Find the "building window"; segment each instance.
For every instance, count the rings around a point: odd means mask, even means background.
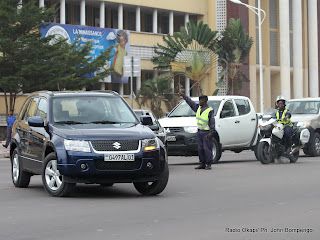
[[[86,25],[89,26],[97,26],[97,28],[100,24],[99,20],[100,16],[100,9],[89,5],[86,5]]]
[[[132,30],[135,31],[136,29],[136,14],[135,9],[131,8],[125,8],[124,11],[124,29],[128,30]]]
[[[189,21],[196,22],[198,22],[199,18],[197,15],[190,15],[189,17]]]
[[[180,28],[183,27],[184,27],[185,22],[184,15],[182,15],[175,13],[174,18],[174,32],[180,32]]]
[[[106,25],[105,23],[106,28],[113,28],[117,29],[118,27],[118,9],[115,7],[109,7],[107,8],[106,9],[105,20]]]
[[[153,16],[152,12],[147,10],[142,10],[141,8],[141,31],[144,32],[153,32]]]
[[[169,13],[167,12],[162,12],[158,11],[158,33],[167,34],[169,33]]]

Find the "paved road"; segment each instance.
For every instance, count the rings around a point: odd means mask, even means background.
[[[288,240],[298,240],[320,239],[320,193],[319,189],[320,175],[320,158],[302,158],[295,164],[276,164],[264,166],[255,160],[251,151],[239,154],[225,153],[222,158],[222,163],[215,165],[212,171],[194,170],[197,157],[170,157],[170,176],[169,185],[162,195],[155,197],[142,197],[135,190],[131,184],[119,184],[112,187],[103,189],[97,186],[85,185],[79,186],[73,198],[55,198],[49,197],[42,187],[40,177],[33,177],[29,189],[17,189],[13,187],[10,178],[10,168],[8,159],[0,159],[0,240],[101,240],[111,240],[115,239],[132,240],[152,239],[159,240],[208,240],[219,239],[254,240],[258,239],[267,240],[275,239]],[[296,233],[287,231],[310,231]]]

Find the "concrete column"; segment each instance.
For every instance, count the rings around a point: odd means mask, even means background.
[[[291,96],[290,63],[290,31],[289,26],[290,28],[289,15],[289,0],[282,0],[280,1],[279,2],[279,10],[280,32],[280,68],[281,68],[280,72],[281,86],[281,95],[290,100]]]
[[[173,35],[174,31],[174,15],[173,11],[170,11],[169,16],[169,34],[172,35]]]
[[[136,7],[136,31],[139,32],[141,31],[141,12],[140,7]]]
[[[190,96],[190,78],[186,77],[185,80],[185,94],[186,96]]]
[[[318,62],[318,27],[317,6],[317,0],[308,0],[308,39],[309,61],[309,91],[310,97],[318,97],[319,95]]]
[[[65,24],[66,22],[66,5],[65,0],[60,0],[60,22],[61,24]]]
[[[81,0],[80,7],[80,25],[86,25],[86,2],[85,0]]]
[[[23,3],[22,0],[20,0],[17,5],[17,13],[18,15],[21,11]]]
[[[123,29],[123,4],[119,4],[118,9],[118,29]]]
[[[302,42],[302,7],[301,0],[293,0],[292,3],[292,19],[294,19],[293,24],[293,78],[294,98],[302,98],[303,96],[303,60],[302,55],[303,57]]]
[[[138,93],[140,91],[141,87],[141,77],[136,77],[136,92]]]
[[[106,2],[102,1],[100,3],[100,26],[101,28],[105,28],[105,3]]]
[[[44,5],[44,0],[39,0],[39,8],[44,8],[45,4]]]
[[[186,13],[184,18],[185,26],[189,21],[189,15],[190,14]]]
[[[158,14],[157,9],[154,9],[153,12],[153,33],[155,33],[156,35],[158,26],[158,20],[157,22],[158,18]]]
[[[119,85],[119,93],[122,97],[123,96],[124,90],[123,83],[122,83],[120,84]]]
[[[118,7],[118,29],[123,29],[123,4],[119,4]],[[124,89],[124,85],[125,84],[121,83],[119,85],[119,94],[122,95],[123,95]]]

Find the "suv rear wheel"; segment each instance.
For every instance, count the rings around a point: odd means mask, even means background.
[[[33,176],[31,174],[23,170],[22,166],[21,161],[19,158],[18,152],[16,148],[13,152],[13,153],[11,156],[11,166],[12,180],[15,187],[23,188],[27,188],[29,185],[31,176]]]
[[[57,160],[56,155],[55,153],[51,153],[46,156],[42,173],[42,179],[45,190],[51,195],[57,197],[62,197],[70,195],[73,191],[75,187],[75,183],[68,183],[64,181],[64,176],[60,174],[60,173],[57,167]]]
[[[134,182],[133,184],[137,191],[143,195],[148,195],[148,196],[160,194],[165,188],[168,182],[169,177],[169,173],[168,164],[166,161],[165,165],[165,169],[164,170],[157,181],[151,182]]]

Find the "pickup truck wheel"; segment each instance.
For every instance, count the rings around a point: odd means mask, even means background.
[[[314,157],[315,156],[319,156],[320,154],[320,134],[316,132],[315,132],[312,137],[309,144],[308,145],[308,149],[310,153],[310,155]]]
[[[156,195],[161,193],[165,188],[168,182],[169,176],[169,170],[167,162],[165,164],[164,170],[161,174],[158,180],[153,182],[134,182],[133,184],[137,191],[143,195],[150,196]]]
[[[217,163],[220,160],[221,156],[222,153],[221,148],[220,146],[215,138],[213,138],[213,148],[212,152],[213,158],[213,164]]]
[[[64,177],[64,176],[60,174],[59,170],[57,168],[57,158],[55,153],[50,153],[50,154],[46,156],[43,167],[42,174],[42,181],[45,189],[51,196],[58,197],[63,197],[67,196],[73,191],[75,187],[75,183],[69,183],[65,182]]]
[[[257,152],[258,156],[258,160],[263,164],[268,164],[272,162],[273,162],[273,160],[269,150],[269,143],[262,141],[264,142],[259,142],[258,145]]]
[[[29,185],[31,176],[33,176],[29,173],[24,171],[21,164],[21,160],[19,158],[18,152],[15,148],[11,157],[11,170],[13,185],[14,183],[15,187],[22,188],[27,188]]]

